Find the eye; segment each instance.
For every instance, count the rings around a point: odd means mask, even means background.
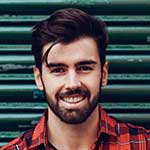
[[[65,69],[60,67],[59,68],[55,68],[51,69],[50,73],[60,74],[65,72]]]
[[[81,66],[77,68],[78,71],[87,72],[92,70],[94,69],[90,66]]]

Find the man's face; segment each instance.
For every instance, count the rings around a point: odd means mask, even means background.
[[[48,68],[44,62],[42,67],[42,71],[41,75],[39,71],[36,67],[34,70],[36,82],[40,90],[44,90],[49,107],[54,114],[61,120],[66,123],[72,124],[76,124],[84,122],[96,108],[98,101],[99,94],[101,86],[102,85],[106,84],[107,76],[107,69],[104,65],[106,71],[105,72],[103,78],[101,72],[102,72],[101,67],[99,56],[96,43],[93,39],[88,37],[85,37],[68,44],[59,43],[53,46],[49,53],[47,58],[48,62]],[[44,54],[51,44],[48,44],[43,47],[43,54]]]

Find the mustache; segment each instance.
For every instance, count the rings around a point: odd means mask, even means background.
[[[86,89],[81,88],[77,88],[75,89],[69,89],[65,92],[59,94],[60,99],[61,98],[69,96],[76,94],[82,95],[84,97],[89,97],[90,96],[90,92]]]

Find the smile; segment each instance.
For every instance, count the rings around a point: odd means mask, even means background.
[[[70,97],[63,97],[63,99],[61,99],[65,102],[70,103],[77,103],[83,100],[85,97],[81,96],[72,96],[74,97],[68,96]]]

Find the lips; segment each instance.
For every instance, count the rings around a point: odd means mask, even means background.
[[[64,97],[61,99],[65,102],[70,103],[77,103],[81,101],[86,97],[82,96],[70,96],[68,97]]]
[[[65,102],[73,104],[77,103],[83,100],[87,97],[90,97],[90,92],[86,89],[82,88],[78,88],[73,90],[71,89],[67,90],[67,91],[62,93],[58,93],[57,98],[60,99]]]

